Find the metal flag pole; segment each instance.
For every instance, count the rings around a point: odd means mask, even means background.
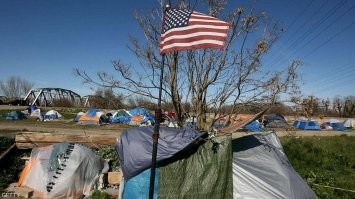
[[[162,94],[162,90],[164,66],[165,54],[163,54],[162,57],[162,63],[160,73],[160,82],[159,89],[158,106],[156,110],[155,111],[155,119],[154,130],[152,136],[153,141],[152,158],[151,172],[150,179],[149,195],[149,199],[153,199],[154,193],[155,173],[156,168],[157,150],[158,145],[159,133],[160,124],[162,116],[161,104]]]

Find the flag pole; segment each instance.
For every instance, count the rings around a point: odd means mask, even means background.
[[[158,105],[156,110],[155,111],[155,121],[154,128],[152,136],[153,143],[152,156],[152,161],[150,179],[149,195],[149,199],[153,199],[154,195],[155,175],[156,171],[157,155],[158,142],[159,136],[160,123],[162,119],[162,107],[161,109],[162,94],[163,78],[165,58],[165,54],[166,53],[162,54],[162,63],[160,69],[160,79],[159,88]],[[170,6],[170,1],[168,6],[167,4],[163,11],[163,25],[164,23],[164,18],[165,12]]]
[[[150,179],[149,195],[149,199],[153,199],[154,193],[155,173],[156,168],[157,150],[158,146],[159,132],[160,124],[162,117],[161,103],[162,95],[162,90],[164,66],[165,54],[163,54],[162,57],[162,63],[160,73],[159,95],[158,98],[158,106],[156,110],[155,111],[155,119],[154,130],[152,136],[153,142],[152,157],[152,161]]]

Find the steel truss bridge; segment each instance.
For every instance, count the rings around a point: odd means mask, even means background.
[[[39,88],[37,89],[31,89],[28,93],[24,99],[25,100],[31,104],[29,105],[35,105],[47,107],[45,106],[51,106],[54,101],[59,100],[67,100],[74,106],[82,106],[82,99],[80,95],[70,90],[59,88]]]

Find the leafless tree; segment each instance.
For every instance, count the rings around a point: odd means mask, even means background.
[[[303,110],[303,115],[308,118],[312,117],[317,112],[319,105],[319,99],[314,96],[308,96],[308,97],[303,99],[303,104],[302,102]]]
[[[355,96],[345,96],[347,97],[336,96],[333,100],[333,111],[337,113],[339,117],[353,117],[355,114]]]
[[[347,117],[353,117],[355,114],[355,96],[346,96],[344,99],[344,116]]]
[[[260,101],[274,103],[281,93],[286,93],[292,88],[296,91],[297,67],[302,63],[298,61],[292,62],[287,70],[283,72],[266,71],[262,66],[262,57],[272,46],[282,32],[282,28],[267,17],[265,12],[258,12],[251,9],[247,11],[242,8],[237,8],[231,11],[225,11],[226,5],[226,0],[204,0],[198,2],[204,4],[210,15],[230,23],[230,29],[224,50],[203,49],[168,53],[165,57],[163,80],[163,102],[171,102],[175,110],[178,124],[182,127],[184,108],[183,103],[192,105],[190,110],[198,117],[198,129],[210,128],[206,125],[206,119],[204,115],[209,107],[214,107],[216,116],[225,104],[231,104],[235,109],[239,103],[254,103]],[[159,1],[161,7],[149,12],[136,12],[135,16],[144,34],[146,40],[142,43],[134,36],[130,36],[130,43],[128,47],[139,60],[139,66],[133,66],[120,60],[113,61],[113,65],[118,74],[112,75],[106,72],[98,72],[96,79],[83,70],[76,68],[73,72],[83,79],[85,83],[90,83],[98,86],[109,87],[124,90],[127,95],[140,95],[154,100],[158,99],[157,91],[162,60],[159,54],[159,43],[161,30],[162,10],[163,1]],[[182,9],[193,9],[195,3],[179,0],[176,6]],[[229,112],[236,112],[234,108]]]
[[[0,89],[6,97],[11,98],[18,98],[22,95],[26,95],[34,85],[34,83],[28,81],[17,76],[12,76],[10,77],[4,81],[0,81]]]
[[[337,112],[340,118],[342,115],[343,110],[344,106],[343,107],[344,101],[340,96],[336,96],[333,100],[333,111]]]
[[[330,104],[330,100],[328,99],[323,99],[321,102],[324,108],[324,114],[327,114],[329,110]]]

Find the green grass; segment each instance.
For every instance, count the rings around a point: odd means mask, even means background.
[[[344,135],[345,136],[329,137],[311,137],[295,138],[285,137],[281,138],[284,150],[294,168],[301,176],[313,189],[319,198],[342,198],[346,199],[355,198],[355,193],[347,191],[340,190],[319,186],[322,185],[340,188],[348,190],[355,190],[355,137],[348,136]]]

